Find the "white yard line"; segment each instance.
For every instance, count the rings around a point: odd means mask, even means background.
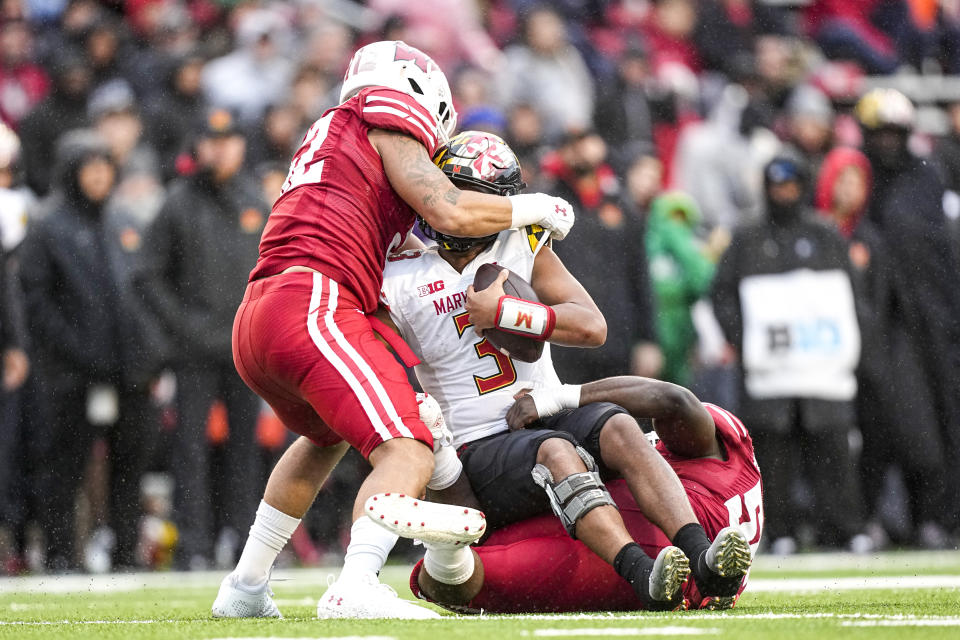
[[[639,629],[614,627],[604,628],[605,634],[589,629],[544,629],[521,632],[528,636],[595,635],[670,635],[663,629],[678,635],[691,635],[697,633],[718,633],[718,628],[694,626],[706,622],[758,620],[799,620],[830,619],[837,620],[841,626],[858,627],[903,627],[914,626],[947,627],[960,626],[960,616],[920,616],[905,614],[876,614],[854,613],[850,614],[822,613],[796,614],[776,613],[747,614],[704,612],[698,612],[696,616],[674,617],[670,619],[652,617],[646,614],[633,614],[619,615],[608,613],[511,615],[505,618],[510,620],[559,622],[572,621],[602,621],[606,622],[643,620],[649,624],[657,624],[660,620],[669,621],[671,625],[690,623],[691,626],[662,626]],[[77,620],[60,619],[33,621],[0,621],[0,626],[116,625],[145,625],[183,622],[183,620]],[[444,620],[461,622],[470,620],[503,622],[505,616],[451,616]],[[328,638],[324,640],[344,640],[348,639],[389,640],[388,636],[348,636],[338,639]],[[193,622],[218,622],[212,619],[206,620],[194,620]],[[254,640],[246,638],[231,638],[230,640]],[[276,621],[277,625],[282,626],[285,621]],[[643,634],[633,633],[642,630]],[[228,640],[224,637],[215,640]]]
[[[65,620],[29,621],[0,621],[0,626],[44,626],[73,625],[145,625],[178,622],[174,620]]]
[[[848,627],[960,627],[960,620],[956,619],[951,620],[927,619],[919,620],[880,620],[858,621],[845,621],[841,622],[841,626]]]
[[[749,579],[747,592],[788,592],[799,593],[860,590],[895,589],[953,589],[960,588],[960,575],[939,575],[907,576],[842,577],[822,577],[771,579]]]
[[[719,633],[721,629],[710,628],[666,626],[664,627],[627,628],[616,627],[596,628],[558,629],[539,629],[532,631],[522,631],[520,635],[524,636],[543,637],[598,636],[670,636],[706,635]]]
[[[748,620],[795,620],[818,619],[890,621],[895,622],[921,621],[960,622],[960,616],[918,616],[906,614],[877,614],[855,613],[850,614],[824,613],[795,614],[783,613],[739,614],[735,612],[715,612],[701,611],[694,615],[680,614],[668,620],[672,623],[687,622],[696,624],[706,622]],[[643,620],[649,623],[667,619],[653,617],[647,613],[618,614],[611,612],[560,614],[521,614],[507,616],[511,620],[548,621],[589,621],[593,620],[616,621],[624,621]],[[505,616],[493,615],[459,616],[459,621],[503,621]]]
[[[183,589],[187,588],[208,589],[219,583],[223,573],[206,572],[202,573],[151,573],[99,576],[43,576],[0,579],[0,595],[31,593],[53,594],[131,592],[146,589]],[[803,593],[889,589],[960,589],[960,575],[906,575],[904,576],[823,577],[796,578],[757,578],[749,580],[748,593],[778,593],[782,592]],[[327,573],[313,570],[296,570],[279,574],[290,578],[273,580],[274,590],[282,590],[287,586],[316,588],[318,597],[326,583],[320,578]],[[394,571],[382,578],[386,582],[405,582],[406,569],[391,567]],[[293,599],[290,603],[299,606],[304,601]]]
[[[574,636],[701,636],[716,633],[720,633],[720,629],[711,629],[700,627],[645,627],[641,629],[633,627],[606,627],[602,629],[536,629],[532,631],[521,631],[520,635],[525,636],[544,637],[551,638]]]

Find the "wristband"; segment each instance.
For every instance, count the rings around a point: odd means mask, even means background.
[[[529,395],[533,400],[537,409],[538,416],[541,418],[555,414],[563,410],[576,408],[580,406],[581,385],[564,384],[559,386],[538,388],[531,391]]]
[[[496,327],[507,332],[535,339],[541,341],[546,341],[552,333],[556,324],[556,312],[550,307],[540,303],[505,295],[499,298],[496,316]]]
[[[550,197],[543,194],[534,193],[532,194],[522,194],[507,196],[512,205],[512,217],[511,228],[521,228],[530,225],[540,223],[544,216],[543,212],[545,204],[544,199]]]

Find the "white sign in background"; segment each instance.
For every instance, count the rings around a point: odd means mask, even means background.
[[[852,288],[848,274],[842,270],[817,271],[802,269],[784,273],[750,276],[742,280],[739,287],[743,317],[743,362],[748,393],[755,398],[804,397],[831,400],[852,400],[857,390],[854,371],[859,361],[861,341]]]

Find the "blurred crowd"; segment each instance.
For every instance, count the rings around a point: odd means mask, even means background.
[[[572,383],[631,372],[677,382],[738,413],[751,430],[766,486],[766,549],[782,554],[811,548],[956,547],[960,524],[960,251],[960,89],[960,0],[381,0],[3,0],[0,4],[0,333],[3,365],[0,420],[0,572],[232,567],[268,471],[290,436],[233,371],[230,330],[264,225],[304,131],[336,101],[345,64],[358,45],[395,38],[427,51],[448,75],[463,129],[500,133],[516,151],[531,189],[565,197],[577,209],[577,226],[555,250],[597,301],[609,324],[607,344],[598,350],[555,349],[560,379]],[[353,455],[342,462],[291,544],[296,561],[311,564],[340,549],[365,461]]]

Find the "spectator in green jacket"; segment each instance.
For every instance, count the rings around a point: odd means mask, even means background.
[[[657,309],[656,326],[665,361],[661,376],[665,380],[682,385],[690,384],[690,352],[696,342],[696,333],[691,315],[691,309],[695,302],[709,291],[714,272],[714,265],[703,250],[693,231],[701,219],[699,207],[691,196],[681,191],[669,191],[658,196],[652,203],[645,240]]]

